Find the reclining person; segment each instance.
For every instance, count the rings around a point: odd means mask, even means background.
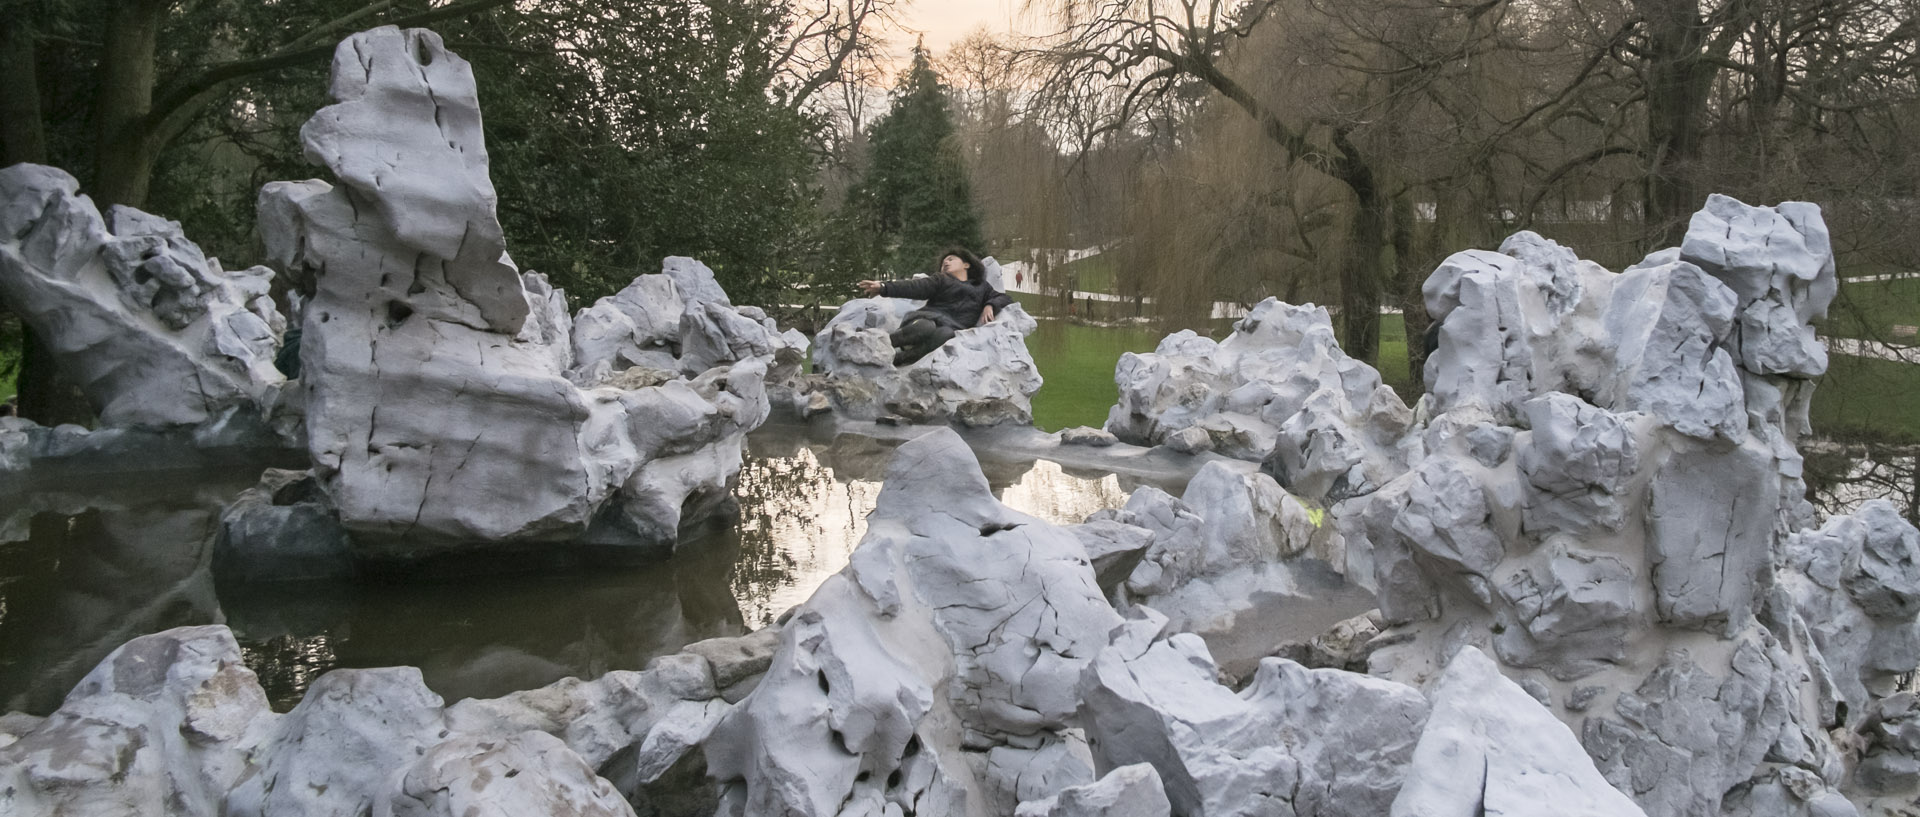
[[[994,289],[986,280],[985,268],[979,259],[966,249],[953,248],[941,258],[939,273],[926,277],[887,282],[865,280],[858,282],[859,290],[868,297],[881,296],[926,301],[922,307],[906,315],[900,328],[889,336],[896,351],[894,366],[905,366],[914,363],[952,338],[959,331],[992,321],[996,310],[1012,303],[1011,297]]]

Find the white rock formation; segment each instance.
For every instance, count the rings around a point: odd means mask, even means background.
[[[663,273],[640,276],[624,289],[580,311],[572,320],[570,378],[579,386],[590,387],[618,379],[634,367],[693,378],[713,367],[756,358],[782,362],[796,368],[807,346],[807,338],[796,330],[782,331],[756,307],[733,307],[709,268],[692,258],[670,257],[665,260]]]
[[[285,378],[272,365],[286,323],[267,294],[272,272],[264,267],[229,272],[182,235],[178,224],[124,206],[110,207],[104,218],[70,175],[54,168],[23,164],[0,170],[0,301],[26,322],[50,349],[64,374],[82,389],[104,426],[164,429],[229,420],[240,411],[264,418],[272,411]]]
[[[1216,668],[1203,642],[1189,633],[1166,635],[1166,618],[1148,608],[1135,608],[1135,618],[1114,630],[1111,642],[1087,668],[1082,681],[1083,713],[1096,763],[1101,770],[1148,762],[1159,772],[1175,814],[1219,814],[1380,815],[1392,804],[1429,707],[1419,692],[1401,684],[1338,670],[1310,670],[1278,657],[1263,661],[1249,687],[1237,694],[1217,682]]]
[[[336,670],[320,677],[293,711],[276,715],[225,626],[179,628],[131,640],[104,659],[53,714],[43,719],[14,714],[0,720],[0,813],[24,815],[274,815],[632,815],[634,811],[609,779],[613,775],[639,786],[650,783],[703,739],[730,705],[720,699],[709,660],[689,653],[661,657],[642,672],[613,672],[591,682],[570,678],[541,689],[444,707],[412,668]]]
[[[1290,305],[1271,298],[1255,306],[1227,339],[1218,343],[1187,330],[1168,336],[1151,354],[1123,354],[1115,370],[1120,400],[1111,410],[1105,427],[1123,441],[1140,445],[1164,444],[1182,451],[1212,451],[1234,458],[1263,462],[1283,487],[1299,495],[1330,501],[1371,492],[1404,470],[1404,455],[1395,448],[1413,420],[1410,411],[1373,368],[1349,357],[1336,345],[1331,322],[1323,307]]]
[[[1643,817],[1644,812],[1598,773],[1573,733],[1516,683],[1502,676],[1494,661],[1468,646],[1454,656],[1440,679],[1427,691],[1433,705],[1390,813],[1395,817],[1439,817],[1549,813],[1567,817]]]
[[[261,224],[270,256],[298,282],[315,289],[305,313],[303,348],[310,456],[340,519],[368,555],[411,557],[425,549],[479,542],[580,540],[603,544],[656,545],[673,542],[684,508],[719,504],[739,467],[742,436],[767,418],[765,327],[726,304],[715,283],[689,263],[669,263],[666,282],[651,276],[581,316],[582,338],[575,344],[562,299],[538,274],[518,274],[504,253],[470,68],[429,31],[382,28],[352,36],[336,50],[332,91],[337,103],[321,111],[302,130],[309,158],[332,169],[342,187],[318,181],[269,184],[260,197]],[[654,360],[636,350],[669,325],[686,338],[677,364],[661,376],[597,385],[617,365]],[[571,373],[597,387],[582,389],[567,379],[576,351],[593,353]],[[685,293],[676,304],[668,297],[656,316],[647,295]],[[762,346],[736,343],[742,332],[761,333]]]
[[[1021,804],[1015,811],[1015,817],[1169,817],[1172,808],[1158,774],[1150,764],[1141,763],[1117,768],[1095,782],[1062,790],[1058,795]]]
[[[1072,724],[1080,702],[1075,690],[1082,671],[1121,619],[1102,598],[1083,550],[1073,535],[996,502],[969,448],[954,432],[942,429],[903,445],[896,452],[864,539],[845,568],[792,613],[770,668],[755,690],[724,718],[705,748],[710,773],[724,785],[722,813],[822,815],[910,810],[924,814],[1008,814],[1021,802],[1040,799],[1094,779],[1084,740]]]
[[[1044,382],[1024,341],[1038,325],[1017,303],[1006,307],[991,323],[958,332],[954,338],[913,364],[896,369],[889,335],[900,327],[902,317],[922,302],[891,298],[862,298],[847,302],[815,337],[813,351],[815,375],[807,385],[811,391],[827,395],[834,409],[849,417],[867,420],[890,414],[918,424],[957,421],[970,427],[1031,423],[1031,398]]]
[[[1346,540],[1348,569],[1369,572],[1388,626],[1370,657],[1373,672],[1412,683],[1431,681],[1464,645],[1478,648],[1576,733],[1606,779],[1654,817],[1709,814],[1853,814],[1837,791],[1865,777],[1882,792],[1904,790],[1908,758],[1898,739],[1876,744],[1875,731],[1905,710],[1886,707],[1894,673],[1920,665],[1915,639],[1920,546],[1912,531],[1883,508],[1789,535],[1809,519],[1794,441],[1804,430],[1812,380],[1825,366],[1806,322],[1825,309],[1834,273],[1825,228],[1811,204],[1751,207],[1716,196],[1694,219],[1682,249],[1659,252],[1617,276],[1530,232],[1509,238],[1499,254],[1467,251],[1448,258],[1424,288],[1441,340],[1426,369],[1432,391],[1415,411],[1426,421],[1403,444],[1410,470],[1369,495],[1336,504],[1330,511]],[[1889,759],[1877,767],[1859,761],[1860,745]]]
[[[1141,558],[1126,576],[1121,597],[1125,603],[1147,605],[1169,617],[1172,630],[1202,635],[1237,673],[1250,670],[1252,662],[1274,647],[1266,614],[1281,604],[1309,608],[1320,587],[1297,576],[1303,560],[1338,565],[1339,541],[1315,524],[1308,509],[1265,474],[1243,465],[1214,460],[1201,468],[1178,499],[1151,485],[1136,489],[1122,509],[1096,512],[1081,529],[1099,525],[1127,531],[1149,542]],[[1107,533],[1103,538],[1119,540],[1118,533]]]

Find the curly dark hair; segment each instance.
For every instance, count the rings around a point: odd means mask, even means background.
[[[940,253],[936,260],[935,271],[937,275],[942,261],[948,256],[955,256],[962,260],[968,267],[968,281],[986,281],[986,270],[980,259],[970,251],[962,247],[956,245],[948,248]]]

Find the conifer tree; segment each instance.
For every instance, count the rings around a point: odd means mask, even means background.
[[[981,228],[949,109],[947,94],[925,48],[916,43],[910,66],[897,85],[890,111],[873,126],[870,137],[871,163],[863,181],[852,193],[880,242],[889,271],[902,277],[935,269],[937,253],[954,244],[980,252],[983,248]]]

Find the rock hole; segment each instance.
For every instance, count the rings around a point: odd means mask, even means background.
[[[505,773],[504,777],[509,779],[517,776],[521,771],[517,769],[512,769]]]
[[[426,48],[424,38],[415,38],[413,44],[414,58],[421,66],[428,66],[432,64],[433,60],[433,56],[430,50]]]
[[[912,735],[904,748],[902,758],[909,758],[917,755],[921,748],[920,740],[917,735]]]
[[[413,308],[401,301],[395,300],[387,302],[387,319],[386,324],[389,329],[396,327],[402,323],[414,313]]]
[[[1844,700],[1836,703],[1836,710],[1837,726],[1844,726],[1847,722],[1849,709],[1847,704]]]
[[[886,783],[887,788],[897,788],[900,784],[902,780],[902,774],[901,770],[897,769],[889,774]]]
[[[818,685],[823,694],[830,694],[831,690],[829,682],[824,670],[818,670],[816,676]]]
[[[330,321],[330,314],[323,312],[320,316],[320,322],[324,324]]]
[[[1021,526],[1016,523],[988,523],[980,527],[980,534],[983,536],[990,536],[999,532],[1009,531]]]
[[[862,770],[856,775],[855,782],[858,783],[864,783],[870,779],[871,775],[870,771],[866,770]]]

